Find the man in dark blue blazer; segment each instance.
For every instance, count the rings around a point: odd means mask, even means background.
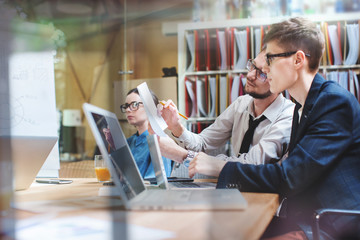
[[[321,208],[355,209],[360,210],[360,106],[356,99],[351,93],[332,81],[327,81],[317,72],[324,47],[324,37],[314,23],[302,18],[294,18],[272,25],[264,40],[266,47],[266,60],[267,64],[262,70],[266,72],[272,93],[278,93],[287,89],[292,97],[296,100],[291,137],[288,156],[281,164],[249,165],[236,162],[228,162],[221,171],[218,181],[218,189],[236,185],[241,191],[278,193],[281,197],[287,198],[286,219],[274,219],[263,237],[283,236],[294,234],[301,239],[311,236],[311,223],[314,210]],[[350,234],[356,237],[360,236],[359,221],[351,217],[329,217],[325,218],[323,229],[328,233],[338,239]]]

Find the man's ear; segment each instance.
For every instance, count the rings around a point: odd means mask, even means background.
[[[306,59],[305,53],[301,50],[300,50],[296,52],[295,57],[295,66],[298,68],[302,67],[305,61],[305,57]]]

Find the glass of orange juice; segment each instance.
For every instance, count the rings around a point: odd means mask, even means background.
[[[99,182],[110,182],[111,180],[111,176],[106,162],[105,159],[103,159],[102,155],[95,155],[94,159],[95,169],[96,176]]]

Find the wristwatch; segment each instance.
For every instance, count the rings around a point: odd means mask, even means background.
[[[188,150],[186,158],[183,160],[183,164],[187,167],[189,166],[190,161],[192,161],[195,157],[197,153],[193,151],[189,150]]]

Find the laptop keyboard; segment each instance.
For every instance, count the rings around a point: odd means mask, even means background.
[[[201,187],[197,184],[192,182],[171,182],[171,186],[182,188],[182,187],[191,188],[197,188]]]
[[[215,183],[207,182],[196,183],[192,182],[172,182],[169,184],[173,187],[182,188],[215,188],[216,184]]]

